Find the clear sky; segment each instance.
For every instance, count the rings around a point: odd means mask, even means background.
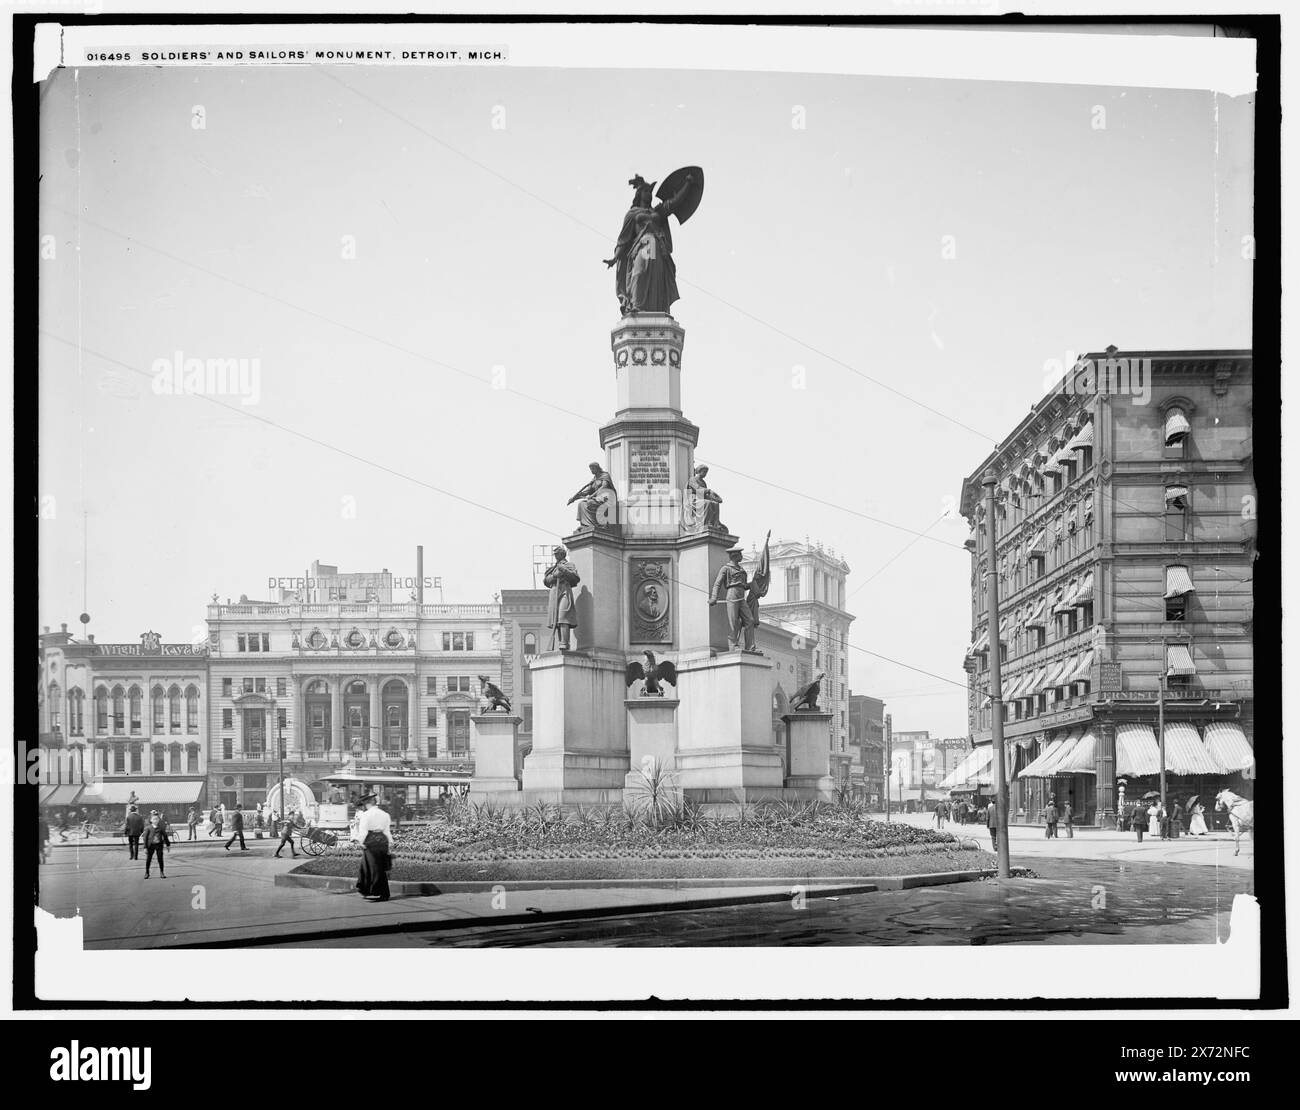
[[[1253,99],[1200,92],[865,77],[660,71],[347,69],[106,69],[56,72],[44,96],[41,230],[56,240],[41,286],[41,623],[73,627],[83,607],[83,513],[89,528],[85,603],[99,641],[134,641],[145,629],[188,641],[209,597],[268,596],[267,578],[301,574],[314,558],[351,570],[413,574],[416,544],[451,601],[488,601],[496,590],[532,586],[530,550],[573,529],[566,498],[583,483],[615,401],[608,333],[618,316],[607,258],[631,196],[626,179],[700,164],[707,180],[699,213],[673,231],[686,339],[681,393],[730,525],[746,546],[762,537],[821,540],[849,560],[853,691],[886,697],[896,728],[965,734],[963,651],[970,638],[966,523],[951,513],[962,480],[1043,393],[1043,364],[1072,350],[1249,347],[1251,270],[1240,243],[1251,231]],[[185,357],[258,359],[257,402],[155,394],[149,371],[179,350]]]

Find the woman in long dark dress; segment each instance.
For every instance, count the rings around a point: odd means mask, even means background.
[[[668,218],[676,206],[690,191],[695,177],[688,175],[682,188],[672,197],[652,208],[654,183],[646,183],[639,177],[632,179],[636,189],[632,206],[626,214],[613,257],[605,261],[608,266],[616,266],[616,287],[622,312],[668,312],[675,301],[679,299],[671,233]]]
[[[356,888],[363,897],[373,898],[377,901],[387,901],[391,897],[387,874],[392,865],[392,853],[391,821],[389,815],[375,804],[377,796],[373,791],[364,795],[357,801],[363,812],[358,816],[357,839],[362,848],[362,859]]]

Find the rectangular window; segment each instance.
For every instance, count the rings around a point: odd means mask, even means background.
[[[451,643],[452,645],[452,638],[451,633],[445,632],[442,635],[442,651],[448,651],[452,650]]]
[[[265,678],[256,678],[254,681],[254,688],[256,693],[265,693],[267,688]]]
[[[237,650],[244,653],[247,649],[246,644],[246,636],[243,634],[237,634]]]
[[[242,681],[242,688],[244,693],[253,693],[254,691],[253,678],[244,678]]]
[[[262,652],[270,652],[269,633],[262,633],[261,636]]]
[[[452,634],[453,644],[453,650],[458,651],[465,651],[465,635],[462,631]]]
[[[233,738],[223,738],[222,743],[222,758],[227,761],[233,759]]]
[[[222,727],[225,729],[233,728],[233,709],[225,707],[222,711]]]
[[[465,635],[465,650],[470,651],[474,651],[474,632],[467,632]]]
[[[525,663],[521,673],[521,682],[522,694],[526,696],[531,695],[533,690],[532,671],[530,666]]]
[[[800,568],[796,567],[790,567],[786,569],[786,600],[792,602],[800,600]]]
[[[438,723],[437,720],[438,707],[432,706],[427,707],[426,723],[426,727],[431,728],[436,728]]]
[[[283,678],[276,678],[276,697],[283,697],[287,695],[287,680]]]
[[[1165,620],[1183,622],[1186,618],[1186,609],[1187,595],[1178,595],[1165,598]]]
[[[318,704],[310,707],[310,727],[314,729],[325,729],[325,706]]]
[[[522,706],[522,717],[521,732],[531,733],[533,729],[533,709],[531,705]]]
[[[232,678],[222,678],[222,694],[224,697],[228,697],[232,696]]]
[[[429,735],[427,738],[427,748],[429,758],[434,759],[438,757],[438,741],[436,735]]]
[[[437,680],[436,676],[431,676],[426,678],[426,693],[429,695],[437,695]]]
[[[1167,502],[1165,516],[1165,541],[1181,542],[1188,539],[1187,512],[1185,507]]]

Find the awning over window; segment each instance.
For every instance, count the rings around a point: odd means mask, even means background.
[[[83,784],[63,784],[52,787],[48,794],[39,797],[38,804],[49,806],[69,806],[74,804],[84,788]]]
[[[1199,734],[1193,724],[1181,723],[1166,723],[1164,737],[1166,770],[1172,774],[1187,775],[1221,774],[1224,769],[1212,756],[1203,745]]]
[[[1072,599],[1072,604],[1076,607],[1092,602],[1093,598],[1093,571],[1087,571],[1081,578],[1078,590]]]
[[[1004,684],[1002,694],[1003,701],[1008,702],[1014,700],[1018,696],[1017,691],[1024,683],[1026,676],[1022,674],[1014,677]]]
[[[964,757],[953,770],[939,784],[940,789],[956,789],[966,785],[979,785],[978,776],[992,766],[995,751],[991,743],[975,749]]]
[[[1172,505],[1181,509],[1186,507],[1186,503],[1188,496],[1188,487],[1180,485],[1172,485],[1165,488],[1165,501],[1167,506]]]
[[[977,653],[986,652],[989,646],[989,633],[987,628],[979,635],[974,644],[972,650]]]
[[[1051,777],[1053,767],[1065,756],[1078,740],[1080,734],[1078,730],[1072,730],[1066,736],[1049,743],[1043,753],[1019,774],[1019,778],[1044,778]]]
[[[1044,555],[1046,548],[1045,531],[1039,530],[1028,545],[1027,555],[1031,557]]]
[[[1085,448],[1091,448],[1094,443],[1094,424],[1090,422],[1082,427],[1066,446],[1066,451],[1073,452]]]
[[[1062,589],[1059,597],[1053,607],[1053,613],[1069,612],[1074,606],[1074,598],[1079,588],[1079,583],[1076,579]]]
[[[137,803],[141,805],[176,804],[186,804],[196,802],[204,786],[204,779],[177,779],[171,780],[137,781],[105,781],[99,794],[86,794],[82,800],[85,804],[98,805],[126,805],[132,791],[137,795]]]
[[[1062,680],[1062,684],[1067,682],[1071,683],[1081,681],[1091,681],[1091,671],[1094,660],[1094,649],[1089,649],[1078,657],[1074,666]]]
[[[1032,608],[1029,615],[1025,620],[1026,627],[1045,627],[1045,615],[1047,604],[1047,597],[1044,595],[1038,599],[1037,603]]]
[[[1170,598],[1182,596],[1194,592],[1194,586],[1191,580],[1188,567],[1181,565],[1166,566],[1166,584],[1165,597]]]
[[[1190,425],[1183,410],[1175,407],[1170,409],[1166,415],[1165,426],[1165,442],[1167,446],[1176,444],[1186,437],[1190,432]]]
[[[1053,769],[1053,774],[1058,775],[1081,774],[1096,774],[1095,762],[1097,738],[1092,729],[1086,729],[1078,741],[1070,750],[1066,752]]]
[[[1240,772],[1251,778],[1254,773],[1254,759],[1252,747],[1242,728],[1234,722],[1211,722],[1205,726],[1205,744],[1208,753],[1225,772]]]
[[[1077,662],[1076,657],[1070,656],[1055,663],[1048,668],[1046,677],[1044,681],[1044,688],[1049,689],[1064,685],[1068,680],[1067,676]]]
[[[1144,777],[1158,774],[1160,765],[1158,745],[1153,731],[1149,726],[1136,724],[1122,724],[1116,728],[1116,776],[1121,777]]]
[[[1189,646],[1181,644],[1172,644],[1167,647],[1168,676],[1196,675],[1196,667],[1191,655]]]

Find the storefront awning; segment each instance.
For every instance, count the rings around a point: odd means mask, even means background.
[[[1051,768],[1064,756],[1077,740],[1080,733],[1076,730],[1070,732],[1066,736],[1050,742],[1044,751],[1019,774],[1018,778],[1042,778],[1051,777]]]
[[[1165,442],[1168,447],[1179,442],[1190,433],[1190,424],[1183,410],[1178,408],[1171,408],[1166,415],[1165,428]]]
[[[994,752],[993,746],[989,744],[975,749],[964,757],[953,770],[939,784],[939,788],[944,790],[959,789],[966,785],[978,785],[978,776],[993,764]]]
[[[205,784],[203,779],[178,779],[174,780],[134,781],[103,781],[99,794],[86,791],[81,800],[86,805],[126,805],[133,791],[136,795],[136,805],[189,804],[197,801]]]
[[[1196,675],[1196,667],[1191,655],[1190,646],[1181,644],[1170,644],[1167,650],[1168,675],[1172,676],[1183,675]]]
[[[1095,427],[1093,422],[1086,423],[1067,445],[1067,450],[1071,452],[1092,447],[1094,443]]]
[[[1211,722],[1205,726],[1205,745],[1208,753],[1225,772],[1240,772],[1248,777],[1253,777],[1254,769],[1253,749],[1242,728],[1234,722]]]
[[[1053,769],[1053,775],[1086,774],[1096,774],[1095,764],[1097,737],[1091,729],[1086,729],[1072,748],[1066,752]]]
[[[1168,773],[1181,775],[1223,774],[1224,768],[1217,763],[1201,742],[1201,738],[1195,727],[1188,723],[1166,723],[1164,736],[1165,752],[1165,766]]]
[[[84,788],[83,784],[63,784],[51,787],[49,793],[39,797],[38,804],[49,806],[70,806],[74,804]]]
[[[1165,598],[1179,597],[1194,592],[1194,586],[1191,580],[1188,567],[1181,565],[1166,566],[1166,583]]]
[[[1149,726],[1136,724],[1122,724],[1116,728],[1116,777],[1144,777],[1158,774],[1160,765],[1159,751],[1154,732]]]

